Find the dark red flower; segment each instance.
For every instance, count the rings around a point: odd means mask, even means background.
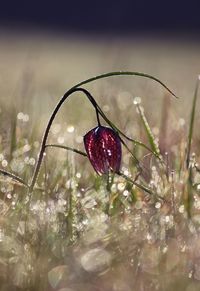
[[[87,154],[91,163],[95,170],[99,175],[103,174],[107,174],[111,171],[112,172],[119,172],[121,161],[121,144],[120,139],[117,133],[113,129],[106,127],[102,126],[98,126],[87,133],[84,137],[84,143]]]

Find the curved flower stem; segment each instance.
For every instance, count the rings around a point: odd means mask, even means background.
[[[71,151],[79,154],[83,156],[87,157],[87,154],[86,153],[81,151],[74,148],[73,148],[66,146],[59,145],[55,144],[48,144],[44,146],[47,147],[45,148],[50,147],[59,148]]]
[[[145,186],[138,183],[136,181],[138,178],[140,173],[138,173],[138,174],[134,180],[129,177],[123,173],[122,172],[118,172],[114,174],[116,174],[123,177],[125,179],[129,182],[133,184],[138,188],[139,188],[144,191],[148,193],[148,194],[155,195],[155,193],[150,189]],[[71,151],[83,156],[87,157],[87,154],[74,148],[69,147],[65,146],[63,146],[55,144],[48,144],[44,147],[51,147],[60,148],[62,149]],[[163,197],[158,197],[161,198]]]
[[[139,72],[127,71],[118,71],[114,72],[111,72],[99,75],[88,79],[83,81],[72,87],[72,89],[78,87],[79,87],[86,84],[97,80],[114,76],[123,76],[121,75],[128,76],[137,76],[146,78],[151,79],[157,82],[161,85],[171,94],[175,97],[178,98],[164,83],[157,78],[149,74]]]
[[[46,127],[44,135],[42,141],[38,158],[34,171],[32,178],[31,183],[29,187],[29,191],[32,192],[38,176],[40,168],[43,159],[44,151],[45,153],[46,144],[50,129],[54,119],[55,118],[57,113],[64,102],[71,94],[77,92],[81,92],[85,93],[87,97],[92,104],[96,110],[96,113],[97,111],[96,102],[89,92],[85,89],[81,88],[76,88],[74,87],[65,93],[64,95],[57,104],[54,110],[53,111],[51,116]],[[98,116],[97,114],[97,120],[99,121]]]
[[[46,143],[51,126],[56,115],[62,105],[67,98],[73,93],[79,91],[81,91],[85,93],[87,92],[86,90],[82,88],[77,88],[85,84],[95,81],[99,79],[107,78],[113,76],[125,75],[134,76],[138,76],[148,78],[153,80],[157,82],[163,86],[169,93],[176,97],[177,97],[166,85],[157,78],[145,73],[135,72],[125,71],[127,72],[118,71],[120,72],[112,72],[104,74],[103,74],[90,78],[79,83],[74,86],[66,92],[57,104],[51,115],[46,127],[42,141],[38,158],[34,171],[31,182],[29,188],[29,192],[32,192],[36,182],[44,155]],[[91,99],[90,100],[89,95],[86,94],[90,101],[93,105],[95,107],[96,111],[100,113],[97,107],[96,106],[96,102],[93,98]],[[98,122],[100,122],[98,118],[98,114],[97,113],[97,118]]]

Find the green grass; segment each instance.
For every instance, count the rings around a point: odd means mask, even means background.
[[[35,168],[43,132],[50,113],[47,101],[43,100],[33,109],[31,104],[22,109],[18,103],[12,107],[1,101],[0,128],[0,290],[53,291],[113,291],[152,290],[171,291],[176,290],[195,291],[200,289],[199,237],[200,223],[200,214],[199,133],[195,126],[199,121],[197,106],[199,80],[192,101],[187,101],[187,107],[190,112],[189,119],[183,119],[184,114],[174,113],[173,105],[165,107],[171,102],[182,104],[186,101],[181,98],[177,100],[171,96],[159,92],[159,84],[155,89],[156,106],[150,107],[145,97],[149,93],[144,91],[140,104],[134,104],[135,96],[125,83],[121,82],[121,88],[117,87],[120,77],[116,79],[116,91],[109,90],[104,94],[90,86],[98,102],[103,123],[107,123],[120,133],[124,144],[121,173],[103,177],[96,175],[85,154],[81,137],[97,124],[95,115],[78,93],[67,103],[52,125],[37,181],[32,192],[28,190]],[[160,104],[163,106],[166,118],[159,118]],[[25,113],[29,111],[29,121]],[[54,106],[56,102],[52,102],[51,111]],[[41,107],[44,111],[44,116],[40,111]],[[133,81],[128,77],[128,83]]]

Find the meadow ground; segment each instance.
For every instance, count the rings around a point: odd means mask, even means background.
[[[28,35],[16,34],[1,31],[0,44],[0,234],[0,290],[69,291],[149,291],[153,290],[166,291],[180,290],[195,291],[200,289],[200,254],[199,250],[200,212],[200,171],[199,167],[200,139],[198,125],[200,120],[198,94],[196,106],[194,102],[195,88],[200,70],[200,44],[192,40],[171,40],[143,38],[139,37],[134,39],[85,38],[69,36],[45,36],[41,33]],[[86,156],[58,147],[47,147],[45,153],[37,182],[31,195],[24,183],[30,184],[46,124],[54,107],[64,92],[77,83],[99,74],[118,70],[127,71],[137,71],[150,74],[160,79],[180,98],[176,99],[159,84],[150,79],[133,76],[117,76],[99,80],[83,86],[89,90],[107,117],[126,135],[144,144],[148,149],[123,138],[129,148],[123,147],[122,156],[121,175],[97,176]],[[59,112],[51,128],[48,140],[48,144],[75,148],[84,153],[83,137],[89,130],[97,126],[95,110],[80,91],[70,97]],[[5,171],[12,173],[21,179],[12,178],[10,174],[6,175]],[[101,119],[102,124],[106,125],[105,121]]]

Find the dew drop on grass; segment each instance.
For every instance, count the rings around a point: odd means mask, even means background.
[[[139,201],[136,201],[135,206],[136,209],[141,209],[143,205],[143,202],[141,200],[137,200]]]
[[[4,233],[2,229],[0,227],[0,242],[2,242],[4,238]]]
[[[123,183],[119,183],[117,186],[117,187],[119,191],[123,191],[125,188],[125,184]]]
[[[59,133],[61,129],[61,125],[57,123],[56,123],[52,125],[51,130],[53,135],[55,135]]]
[[[69,133],[73,133],[75,129],[73,125],[69,125],[67,128],[67,132]]]
[[[82,203],[83,207],[88,208],[86,209],[92,208],[97,205],[97,204],[96,200],[92,197],[91,196],[88,196],[84,197],[81,201],[81,205]]]
[[[29,144],[25,144],[27,145],[24,145],[23,150],[24,153],[28,152],[29,150],[30,152],[31,146]]]
[[[29,115],[28,114],[24,114],[23,116],[23,120],[22,118],[23,122],[28,122],[29,120]]]
[[[123,192],[123,196],[128,197],[129,196],[129,192],[130,191],[126,190],[124,191]]]
[[[19,112],[17,115],[17,119],[22,120],[24,115],[22,112]]]
[[[3,159],[5,160],[2,160],[2,167],[4,167],[4,168],[8,166],[8,164],[7,160]]]
[[[88,251],[84,254],[82,255],[80,259],[83,269],[87,271],[88,272],[102,272],[106,270],[110,266],[112,259],[112,258],[111,254],[107,251],[101,248],[95,248]]]
[[[185,208],[184,205],[181,205],[178,210],[179,210],[179,213],[184,213]]]
[[[139,97],[135,97],[133,101],[133,104],[136,105],[140,104],[141,102],[141,98]]]
[[[188,274],[188,278],[192,278],[193,274],[193,271],[190,271]]]
[[[11,199],[12,197],[11,193],[8,193],[7,196],[8,199]]]
[[[76,175],[76,176],[79,180],[81,177],[81,173],[77,172]]]
[[[117,186],[114,182],[111,187],[111,191],[112,193],[116,193],[117,191]]]
[[[156,209],[160,209],[161,207],[161,203],[160,202],[156,202],[155,207]]]
[[[26,163],[24,164],[29,164],[29,157],[25,157],[24,162]]]
[[[60,144],[64,144],[65,140],[63,136],[59,136],[57,139],[57,142]]]

